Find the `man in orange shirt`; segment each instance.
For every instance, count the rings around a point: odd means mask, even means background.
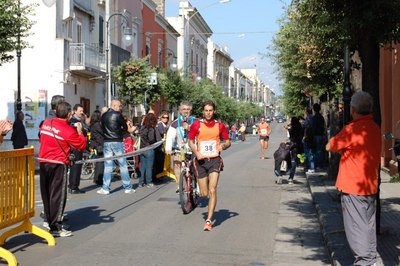
[[[223,166],[223,161],[220,155],[221,151],[225,150],[231,146],[228,130],[226,128],[224,124],[214,119],[215,111],[215,104],[210,100],[208,100],[203,103],[203,112],[204,118],[200,120],[195,120],[192,125],[188,134],[189,146],[196,157],[194,161],[194,172],[198,179],[201,196],[205,197],[209,196],[208,215],[204,225],[204,231],[212,231],[212,220],[217,201],[217,188],[220,172]],[[219,143],[222,138],[226,143]],[[195,140],[197,140],[197,145],[195,144]]]
[[[341,198],[344,226],[348,242],[355,258],[354,265],[366,266],[367,265],[376,265],[377,246],[376,231],[376,195],[378,188],[378,175],[381,151],[381,134],[379,126],[372,119],[372,110],[373,102],[372,97],[367,93],[362,91],[354,94],[351,99],[351,114],[354,120],[344,127],[342,131],[331,139],[326,146],[327,152],[339,152],[341,156],[339,171],[336,182],[336,186],[341,193]]]
[[[265,156],[265,151],[268,147],[269,136],[272,131],[272,127],[265,121],[265,116],[261,116],[260,121],[261,119],[261,121],[257,128],[257,131],[259,135],[259,139],[261,147],[261,152],[262,156],[261,158],[263,161],[266,157]]]

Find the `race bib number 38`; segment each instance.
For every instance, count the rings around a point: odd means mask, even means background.
[[[202,141],[200,144],[200,151],[203,156],[208,157],[213,157],[218,156],[217,146],[217,142],[214,140],[212,141]]]

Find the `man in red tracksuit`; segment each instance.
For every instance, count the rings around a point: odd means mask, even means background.
[[[67,197],[67,173],[71,148],[72,147],[78,150],[83,150],[86,146],[86,140],[83,134],[82,123],[75,123],[76,129],[69,125],[69,120],[71,116],[71,104],[64,102],[57,104],[56,111],[56,118],[45,120],[40,129],[40,137],[41,143],[39,152],[40,172],[40,184],[42,200],[50,229],[50,233],[54,236],[62,237],[71,236],[72,232],[64,229],[62,225],[62,219]]]

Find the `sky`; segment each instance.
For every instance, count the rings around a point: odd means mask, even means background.
[[[260,55],[268,53],[267,47],[272,44],[272,38],[279,28],[277,21],[284,13],[285,6],[289,5],[292,0],[232,0],[227,3],[212,4],[219,2],[218,0],[190,0],[190,4],[197,9],[213,32],[213,35],[209,38],[219,45],[227,46],[229,54],[234,61],[232,65],[239,68],[252,68],[256,67],[259,79],[275,91],[276,95],[281,95],[282,93],[279,87],[280,82],[276,79],[276,75],[270,58]],[[165,12],[167,16],[178,16],[179,12],[179,0],[165,0],[166,7]],[[243,34],[246,34],[242,37],[237,37]]]

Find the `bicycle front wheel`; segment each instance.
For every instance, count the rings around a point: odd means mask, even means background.
[[[184,214],[188,214],[191,210],[191,200],[190,181],[190,176],[188,179],[186,171],[182,171],[180,176],[179,183],[179,193],[180,203],[182,210]]]
[[[80,179],[83,180],[87,180],[93,178],[94,174],[94,166],[95,166],[93,162],[87,162],[89,163],[84,163],[82,166],[81,176]]]

